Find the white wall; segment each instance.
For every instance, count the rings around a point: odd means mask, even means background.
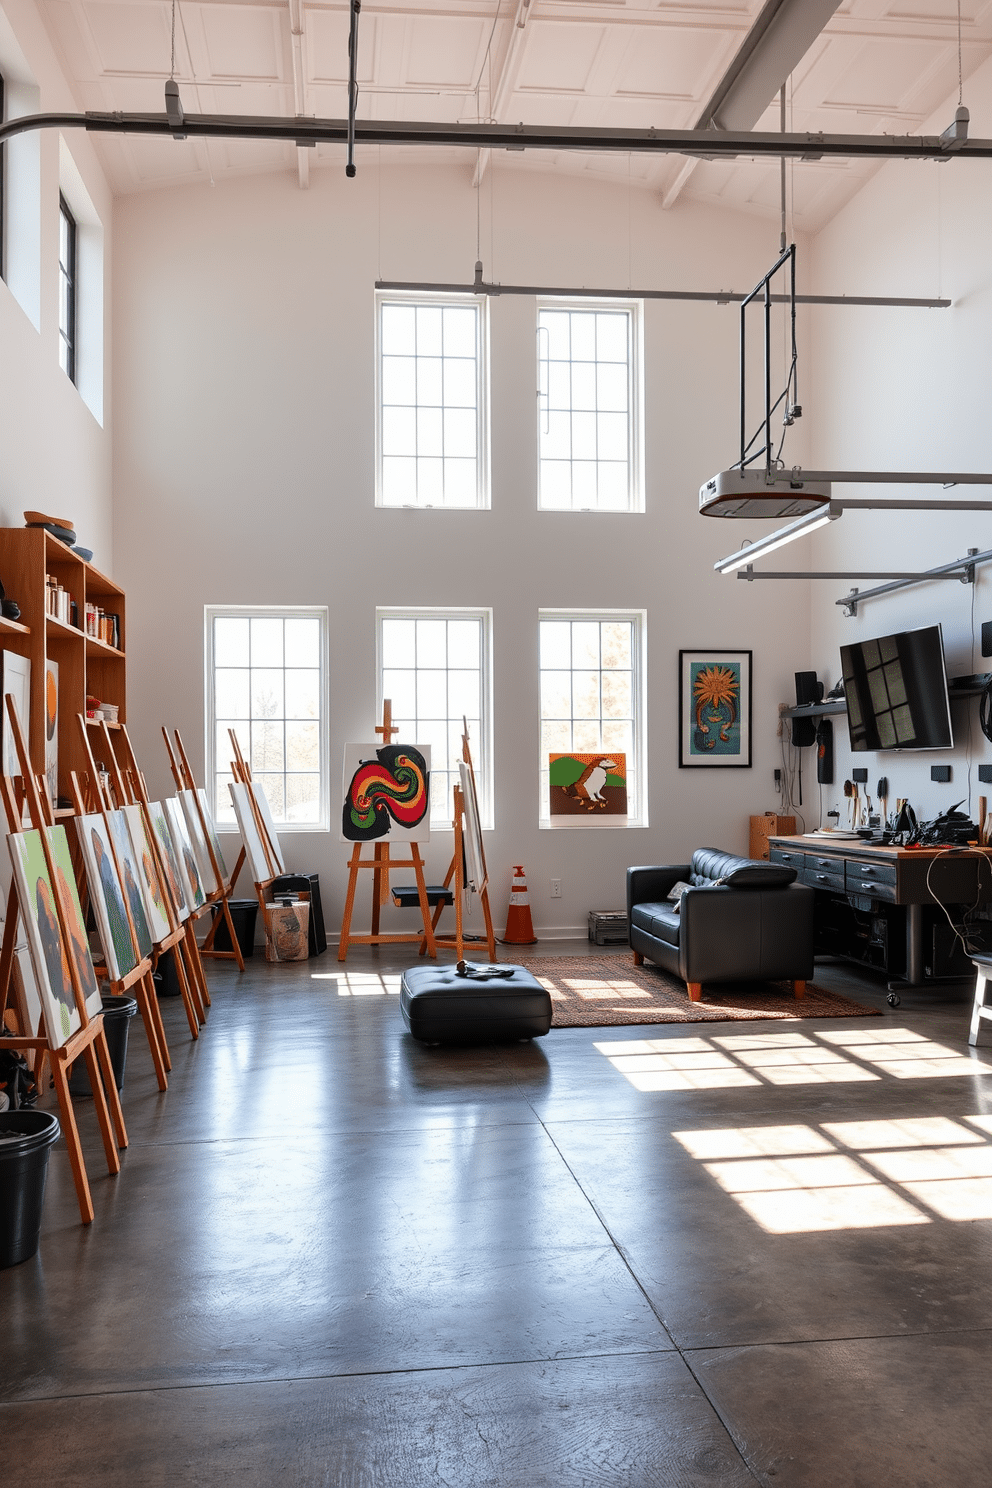
[[[487,837],[496,919],[502,924],[513,863],[526,865],[538,932],[584,927],[587,910],[622,906],[627,864],[680,860],[699,844],[746,850],[748,813],[774,807],[775,704],[792,693],[792,672],[808,660],[807,599],[802,585],[748,585],[712,575],[712,562],[740,544],[742,524],[701,520],[696,513],[699,483],[736,458],[737,311],[712,305],[646,303],[647,514],[610,516],[537,513],[533,300],[492,300],[493,510],[486,512],[390,511],[373,507],[373,285],[376,278],[470,281],[476,254],[476,202],[469,168],[415,166],[378,172],[364,161],[352,183],[338,170],[317,172],[306,194],[286,175],[164,191],[119,200],[115,216],[115,574],[128,590],[129,712],[140,757],[154,790],[170,786],[159,725],[178,725],[202,770],[202,643],[204,603],[330,604],[331,782],[336,793],[343,742],[369,736],[375,704],[375,605],[493,605],[495,645],[496,830]],[[777,225],[694,207],[663,214],[655,196],[595,182],[517,172],[496,165],[483,193],[485,272],[506,282],[632,287],[749,288],[776,255]],[[647,609],[650,829],[551,833],[537,828],[537,611],[569,605]],[[677,660],[679,647],[753,648],[755,690],[754,768],[748,772],[677,769]],[[294,865],[320,873],[329,930],[340,924],[347,853],[334,835],[286,836]],[[430,876],[443,874],[451,849],[450,831],[431,840]],[[548,897],[552,875],[565,881],[561,903]]]
[[[992,268],[988,252],[992,222],[992,161],[950,161],[944,164],[896,163],[887,164],[816,240],[812,250],[815,287],[825,293],[947,296],[954,304],[947,310],[849,309],[825,319],[815,338],[814,383],[809,410],[816,465],[852,469],[992,471],[992,421],[988,412],[992,361]],[[992,660],[981,659],[980,622],[992,618],[992,565],[979,569],[975,588],[942,580],[871,601],[849,620],[833,602],[851,587],[844,582],[814,586],[811,665],[834,682],[839,674],[839,644],[937,622],[942,623],[949,674],[992,670]],[[920,570],[952,561],[972,548],[992,549],[992,514],[850,513],[811,540],[816,568]],[[977,724],[977,700],[952,702],[955,751],[850,755],[844,718],[836,720],[837,768],[831,803],[844,807],[841,788],[853,765],[867,765],[871,790],[883,773],[890,782],[890,797],[908,796],[921,817],[930,818],[968,797],[974,817],[979,794],[992,795],[977,779],[977,765],[992,758],[992,749]],[[992,65],[987,64],[966,86],[974,138],[992,133]],[[844,488],[854,496],[992,499],[990,487],[960,487],[950,492],[931,487]],[[922,132],[939,132],[952,118],[957,98],[951,99]],[[931,783],[930,766],[945,763],[953,766],[950,784]]]
[[[11,202],[9,231],[27,238],[22,248],[13,254],[25,308],[7,283],[0,283],[0,397],[0,526],[22,526],[25,508],[73,519],[80,543],[93,549],[98,566],[112,570],[111,463],[109,419],[99,422],[60,368],[58,330],[58,232],[60,139],[52,129],[32,136],[23,154],[36,157],[37,175],[35,198],[25,188],[31,214],[29,220],[18,219],[19,201]],[[29,0],[5,0],[0,22],[0,71],[11,56],[19,86],[30,76],[37,91],[37,107],[45,111],[77,110],[78,105],[59,69],[39,15]],[[104,230],[103,283],[80,283],[83,321],[96,301],[105,327],[103,385],[109,392],[110,240],[113,202],[90,141],[83,131],[71,131],[66,138],[79,182]],[[96,388],[93,399],[98,407],[108,401]],[[25,259],[34,256],[34,291],[30,264]]]

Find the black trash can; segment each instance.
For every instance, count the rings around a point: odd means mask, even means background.
[[[104,1028],[118,1092],[123,1091],[127,1050],[129,1022],[137,1012],[137,1001],[132,997],[102,995]],[[69,1083],[70,1092],[75,1095],[92,1096],[92,1090],[88,1071],[84,1057],[75,1061]]]
[[[17,1265],[33,1256],[38,1248],[49,1156],[52,1146],[61,1133],[58,1118],[49,1112],[22,1110],[0,1112],[0,1270]]]
[[[181,989],[176,970],[173,948],[162,952],[159,956],[153,978],[156,993],[159,998],[168,997],[177,997],[181,995]]]
[[[228,902],[236,937],[244,959],[252,958],[254,951],[254,943],[258,905],[257,899],[245,900],[232,900]],[[226,919],[222,910],[218,910],[219,924],[213,943],[213,950],[229,952],[233,951]]]

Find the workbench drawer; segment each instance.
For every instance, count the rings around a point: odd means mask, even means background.
[[[801,875],[806,859],[806,853],[772,847],[769,856],[769,860],[774,863],[778,863],[795,868]]]
[[[802,882],[815,889],[845,893],[845,878],[843,861],[831,860],[824,866],[816,866],[825,863],[823,859],[817,860],[807,856],[805,868],[802,873]]]
[[[895,864],[848,859],[846,864],[847,882],[848,888],[860,893],[862,884],[879,884],[888,885],[894,888],[897,880],[897,870]]]

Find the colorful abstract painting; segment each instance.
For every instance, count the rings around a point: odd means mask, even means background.
[[[550,753],[549,758],[549,805],[551,817],[590,821],[605,818],[626,818],[628,813],[626,756],[624,752],[602,750],[595,753]]]
[[[45,695],[45,747],[46,775],[49,797],[54,807],[57,803],[58,795],[58,762],[59,758],[58,723],[59,699],[59,664],[50,658],[46,658]]]
[[[679,767],[751,767],[751,651],[680,651],[680,748]]]
[[[382,745],[374,744],[350,744],[345,747],[342,824],[342,841],[357,842],[386,839],[420,843],[430,841],[430,747],[398,744]]]

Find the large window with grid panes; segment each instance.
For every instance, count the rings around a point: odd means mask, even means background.
[[[377,456],[376,501],[380,506],[423,508],[476,508],[489,506],[487,320],[487,302],[475,296],[435,296],[413,299],[383,293],[376,295],[377,387],[376,430]]]
[[[208,787],[218,823],[227,827],[236,824],[229,791],[233,751],[230,734],[233,730],[254,779],[262,785],[279,829],[327,830],[329,822],[329,802],[326,682],[327,607],[206,607],[206,754]]]
[[[77,284],[77,230],[76,221],[64,197],[60,193],[59,212],[59,347],[61,368],[72,382],[76,382]]]
[[[604,610],[579,612],[543,610],[539,619],[540,713],[540,820],[542,826],[647,826],[646,765],[644,735],[645,612]],[[550,813],[550,764],[553,756],[593,757],[597,755],[613,764],[609,779],[625,779],[627,807],[624,817],[591,813],[567,817]]]
[[[464,726],[467,722],[483,827],[493,826],[491,719],[491,611],[487,609],[379,609],[377,613],[377,690],[379,715],[385,699],[391,702],[393,723],[401,729],[395,740],[431,746],[431,825],[439,829],[451,826],[453,811],[453,786],[458,783]]]
[[[598,301],[578,305],[551,300],[538,305],[537,326],[538,391],[538,503],[541,510],[624,512],[643,510],[642,467],[642,309],[640,302]]]

